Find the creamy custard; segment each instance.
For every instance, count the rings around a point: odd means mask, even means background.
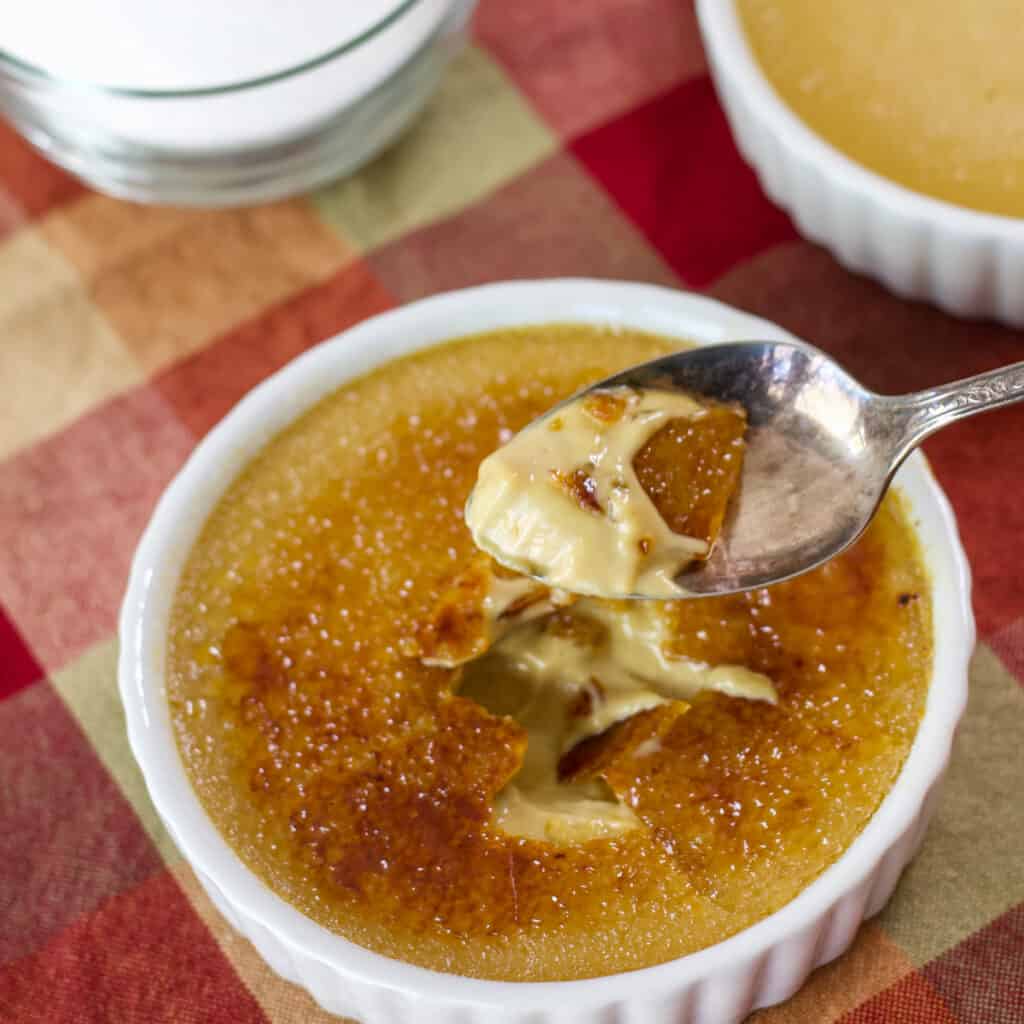
[[[674,577],[691,563],[708,555],[739,473],[745,418],[740,410],[720,406],[713,410],[681,393],[619,387],[595,392],[568,403],[525,430],[482,462],[465,516],[476,544],[504,565],[575,593],[619,598],[638,592],[651,596],[676,597],[683,591]],[[734,472],[719,475],[719,495],[705,487],[681,513],[688,523],[695,518],[696,503],[716,498],[721,512],[700,537],[670,525],[643,484],[636,464],[654,437],[671,425],[694,435],[689,444],[700,445],[704,420],[720,418],[724,410],[735,420],[735,435],[721,457]],[[687,479],[671,498],[678,504],[680,490],[693,491],[693,481]],[[673,451],[669,458],[684,457],[686,453]]]
[[[818,134],[863,166],[921,193],[978,210],[1016,217],[1024,216],[1024,22],[1018,0],[899,0],[736,0],[743,26],[757,60],[782,99]]]
[[[639,825],[615,791],[602,784],[602,768],[593,767],[596,757],[607,753],[612,728],[651,709],[670,707],[672,719],[688,709],[686,700],[707,689],[743,699],[776,701],[772,680],[740,665],[711,665],[671,651],[672,609],[662,602],[579,599],[508,572],[482,554],[444,590],[436,608],[419,633],[413,650],[425,664],[466,668],[457,689],[493,712],[512,716],[527,732],[523,763],[496,797],[491,821],[509,834],[571,843]],[[644,743],[651,738],[641,729],[632,730],[632,742]],[[615,735],[619,755],[626,750],[620,734]],[[589,768],[585,781],[576,777],[585,765]]]
[[[795,896],[851,843],[891,787],[917,731],[931,670],[931,606],[927,576],[899,494],[890,494],[864,539],[838,559],[798,580],[736,597],[674,603],[662,625],[662,655],[712,666],[737,666],[772,681],[775,703],[705,690],[679,692],[560,754],[558,785],[579,785],[557,840],[513,834],[501,825],[502,804],[529,763],[530,720],[515,703],[523,677],[513,664],[481,675],[476,668],[516,632],[488,635],[481,619],[462,636],[434,630],[437,604],[478,557],[461,514],[482,460],[545,410],[590,382],[668,351],[672,343],[641,333],[566,326],[504,331],[435,348],[388,365],[325,399],[266,447],[230,487],[208,521],[185,567],[173,608],[168,654],[167,694],[180,753],[202,804],[239,857],[280,896],[329,929],[378,952],[426,967],[480,977],[534,981],[586,977],[651,965],[700,949],[755,922]],[[589,798],[610,823],[604,835],[573,841],[569,817]],[[439,639],[470,655],[454,668],[422,662],[423,643]],[[526,630],[576,609],[571,599],[522,625]],[[496,597],[507,613],[518,598]],[[584,806],[584,836],[594,834]]]
[[[472,697],[489,709],[512,715],[527,731],[527,747],[523,765],[496,796],[494,822],[510,834],[560,841],[594,837],[638,823],[612,790],[601,799],[592,778],[583,785],[568,779],[561,765],[582,742],[602,734],[639,713],[668,705],[675,705],[674,716],[686,712],[689,700],[703,691],[715,691],[737,698],[775,702],[776,694],[770,678],[739,665],[712,665],[666,652],[669,612],[654,602],[604,602],[588,598],[545,618],[537,616],[508,631],[484,657],[469,666],[459,692]],[[649,737],[637,733],[637,743]]]

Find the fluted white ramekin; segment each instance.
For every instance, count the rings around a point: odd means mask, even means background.
[[[119,677],[131,745],[160,816],[217,907],[281,975],[304,986],[325,1009],[370,1024],[621,1024],[672,1020],[678,1024],[729,1024],[756,1008],[788,998],[814,968],[845,951],[863,918],[880,910],[920,842],[966,698],[967,663],[975,639],[969,599],[969,572],[949,505],[919,453],[909,458],[896,481],[910,502],[934,587],[935,664],[924,718],[903,770],[874,817],[845,854],[788,905],[741,933],[693,955],[647,969],[588,980],[552,983],[493,982],[442,974],[380,956],[325,930],[279,898],[243,865],[212,824],[191,787],[176,748],[165,694],[164,671],[169,612],[182,565],[208,514],[236,475],[271,437],[336,387],[398,356],[462,335],[510,326],[563,322],[621,325],[705,343],[751,338],[791,338],[778,327],[699,296],[649,286],[601,281],[566,280],[492,285],[434,297],[373,318],[310,351],[253,390],[203,441],[161,499],[138,547],[121,616]]]
[[[770,84],[750,49],[733,0],[696,0],[699,22],[715,85],[742,154],[754,168],[767,194],[789,212],[802,234],[828,248],[842,265],[877,279],[901,296],[928,301],[953,314],[993,318],[1014,326],[1024,326],[1024,220],[979,212],[910,190],[863,167],[826,142],[788,107]]]

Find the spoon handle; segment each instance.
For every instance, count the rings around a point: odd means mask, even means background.
[[[902,447],[907,451],[941,428],[960,419],[1024,400],[1024,361],[930,389],[902,396],[900,403],[907,413],[903,425]]]

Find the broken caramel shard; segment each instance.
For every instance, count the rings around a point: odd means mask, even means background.
[[[589,473],[585,467],[579,467],[568,473],[553,469],[550,471],[552,478],[573,500],[581,508],[599,514],[603,514],[603,509],[597,497],[597,484],[595,478]]]
[[[442,591],[430,618],[419,626],[412,649],[414,654],[427,664],[452,668],[481,656],[512,628],[566,606],[574,600],[571,596],[550,589],[530,579],[506,570],[486,555],[479,553],[464,571],[455,576]]]
[[[639,482],[672,532],[701,539],[711,548],[720,534],[730,500],[738,487],[743,464],[746,415],[739,406],[714,403],[706,407],[704,415],[697,418],[671,420],[648,440],[634,457],[633,466]]]
[[[674,701],[638,712],[626,719],[615,724],[599,734],[586,737],[562,755],[558,763],[558,776],[562,781],[579,782],[603,776],[608,768],[619,759],[640,752],[659,743],[662,738],[688,709],[690,704],[680,701]]]
[[[583,410],[597,422],[608,425],[618,422],[626,412],[628,400],[622,393],[609,390],[596,390],[587,394],[582,401]]]

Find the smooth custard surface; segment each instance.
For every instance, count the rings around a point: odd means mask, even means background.
[[[620,835],[567,845],[508,835],[491,822],[495,798],[522,763],[527,733],[519,723],[455,693],[460,670],[422,664],[415,640],[441,594],[477,556],[461,514],[482,458],[562,397],[625,366],[662,355],[670,343],[646,334],[554,325],[482,335],[409,356],[339,390],[273,441],[229,488],[194,546],[179,586],[171,623],[167,689],[179,749],[203,806],[242,859],[280,895],[326,927],[381,953],[431,968],[480,977],[544,981],[594,976],[660,963],[719,941],[783,905],[832,862],[855,837],[888,791],[912,743],[925,700],[932,650],[929,585],[902,501],[893,493],[860,544],[820,570],[769,590],[674,605],[672,644],[678,653],[713,664],[736,663],[770,676],[778,693],[777,705],[702,693],[643,742],[603,764],[604,779],[643,824]]]
[[[1018,0],[855,0],[736,0],[752,48],[765,73],[784,101],[818,134],[863,166],[921,193],[978,210],[1024,218],[1024,19]]]

